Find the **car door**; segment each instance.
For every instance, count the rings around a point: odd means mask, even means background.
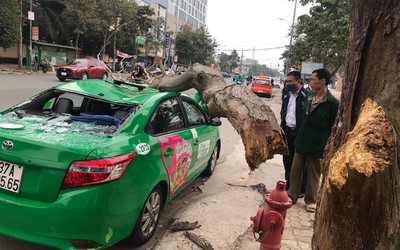
[[[98,76],[98,75],[95,62],[94,60],[90,60],[88,66],[89,78],[97,78]]]
[[[192,100],[188,98],[182,98],[182,103],[187,121],[188,128],[192,134],[193,138],[193,160],[194,164],[192,164],[189,174],[190,179],[195,178],[205,169],[207,165],[213,149],[216,143],[217,136],[214,132],[213,128],[208,122],[208,117],[200,106]]]
[[[160,149],[162,162],[168,174],[170,192],[169,193],[170,198],[176,194],[188,184],[188,177],[189,171],[193,163],[193,136],[191,131],[186,128],[184,115],[178,97],[174,97],[160,102],[156,110],[150,119],[151,133],[155,134],[158,141],[158,145]]]

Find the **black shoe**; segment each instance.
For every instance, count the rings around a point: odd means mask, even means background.
[[[299,198],[303,198],[305,195],[305,193],[301,192],[298,197]]]

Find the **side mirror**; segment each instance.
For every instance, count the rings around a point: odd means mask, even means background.
[[[213,118],[211,120],[211,125],[214,126],[220,126],[222,124],[221,120],[217,117]]]

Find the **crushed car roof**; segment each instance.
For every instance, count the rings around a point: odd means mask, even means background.
[[[62,84],[54,87],[56,89],[64,90],[83,94],[88,95],[95,97],[109,100],[114,102],[125,103],[143,104],[146,100],[152,96],[157,95],[161,95],[163,94],[156,89],[148,87],[145,85],[131,84],[118,81],[111,82],[94,79],[82,81],[73,81]]]

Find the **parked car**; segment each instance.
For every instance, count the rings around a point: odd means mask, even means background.
[[[60,66],[57,71],[57,76],[60,81],[64,81],[67,79],[81,79],[85,80],[91,78],[97,78],[105,80],[108,78],[108,69],[98,60],[94,58],[77,58],[65,65]]]
[[[71,81],[44,91],[0,113],[0,135],[2,146],[0,153],[0,233],[23,240],[64,249],[100,249],[108,247],[124,239],[135,245],[141,245],[150,239],[155,232],[162,208],[201,174],[210,176],[215,169],[221,146],[218,126],[222,123],[218,118],[211,119],[205,110],[190,97],[179,93],[159,91],[145,86],[117,81],[111,82],[92,79],[84,81]]]
[[[271,80],[269,77],[265,76],[259,76],[254,79],[251,86],[251,91],[257,95],[260,96],[264,96],[270,98],[272,95],[272,89]]]

